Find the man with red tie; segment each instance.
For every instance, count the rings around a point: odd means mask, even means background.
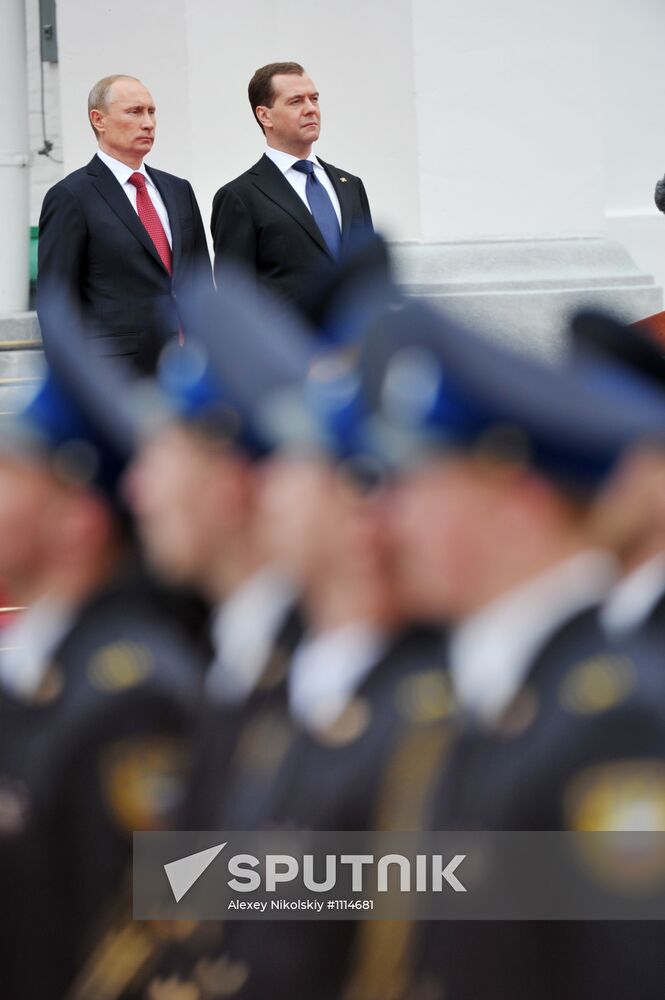
[[[37,307],[46,353],[52,337],[58,337],[58,329],[52,329],[45,303],[54,288],[77,304],[87,324],[97,355],[125,355],[140,373],[153,372],[162,346],[173,337],[183,335],[177,300],[190,296],[199,283],[210,286],[212,279],[204,227],[190,182],[143,164],[155,140],[156,110],[152,95],[138,79],[118,74],[102,79],[92,88],[88,100],[89,120],[98,141],[98,151],[88,165],[72,173],[49,190],[43,203],[39,229],[39,269]]]

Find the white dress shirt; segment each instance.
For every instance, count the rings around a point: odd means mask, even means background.
[[[498,719],[520,690],[535,657],[562,623],[605,599],[616,578],[617,567],[613,559],[604,552],[588,550],[568,559],[534,579],[502,596],[469,617],[453,631],[449,647],[450,671],[457,702],[474,716],[489,725]]]
[[[304,640],[297,649],[292,662],[288,680],[290,710],[294,719],[311,730],[323,729],[331,725],[340,717],[352,700],[356,692],[384,654],[388,644],[388,637],[380,630],[367,622],[356,622],[340,628],[329,630]]]
[[[620,580],[610,593],[602,614],[602,624],[610,634],[618,636],[630,630],[638,628],[645,622],[665,592],[665,555],[659,554],[641,565]]]
[[[140,173],[145,177],[147,190],[166,233],[169,244],[172,249],[172,237],[168,214],[166,207],[157,188],[147,172],[143,162],[136,170],[112,157],[102,150],[98,148],[97,155],[110,170],[118,181],[129,200],[133,208],[137,213],[137,190],[135,186],[129,183],[129,177],[135,173]]]
[[[297,170],[293,169],[293,163],[300,162],[299,158],[291,154],[266,146],[265,154],[272,160],[301,199],[311,213],[311,209],[307,200],[306,192],[307,174]],[[341,229],[342,225],[341,211],[336,192],[325,170],[311,152],[307,159],[314,164],[314,172],[317,179],[326,190],[329,195]]]
[[[15,621],[3,632],[0,650],[0,684],[15,697],[29,701],[38,691],[50,664],[52,656],[71,626],[74,615],[73,611],[51,598],[43,598],[21,613]]]
[[[215,615],[212,628],[212,637],[215,650],[215,658],[206,678],[206,690],[212,699],[227,704],[240,704],[250,695],[258,683],[274,645],[277,634],[296,598],[295,588],[274,568],[264,568],[252,576],[223,603]]]

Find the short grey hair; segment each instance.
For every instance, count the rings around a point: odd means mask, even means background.
[[[103,78],[96,83],[92,88],[88,96],[88,118],[94,133],[97,138],[98,134],[92,122],[90,117],[92,110],[108,111],[108,100],[110,91],[114,83],[119,80],[133,80],[140,83],[141,81],[134,77],[126,74],[115,74]]]

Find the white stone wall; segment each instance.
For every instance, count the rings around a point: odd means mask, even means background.
[[[37,152],[44,146],[41,110],[42,105],[40,73],[40,29],[38,0],[25,0],[28,61],[28,86],[31,169],[30,224],[37,225],[42,201],[47,190],[63,176],[63,161],[63,151],[60,118],[59,64],[44,63],[44,99],[46,135],[55,144],[49,158]]]
[[[422,172],[421,196],[423,237],[426,241],[475,238],[578,235],[596,231],[602,220],[601,129],[599,110],[597,0],[560,0],[555,4],[525,0],[463,0],[413,0],[416,67],[416,103]]]
[[[322,91],[323,135],[317,147],[322,157],[364,177],[379,224],[400,239],[419,238],[417,147],[414,109],[410,0],[341,0],[333,6],[310,2],[307,14],[300,0],[255,0],[241,5],[224,0],[117,0],[107,4],[59,0],[58,11],[61,63],[63,130],[67,171],[82,165],[92,154],[95,145],[84,114],[85,97],[93,81],[112,72],[126,72],[141,78],[152,92],[158,106],[158,137],[151,159],[158,167],[188,176],[194,184],[204,218],[208,222],[213,195],[220,185],[250,166],[263,152],[263,139],[251,113],[246,94],[248,82],[255,68],[269,61],[294,59],[304,64]],[[82,40],[95,37],[95,45],[87,46]]]
[[[602,100],[605,232],[625,245],[641,268],[655,275],[658,284],[665,287],[665,217],[656,210],[653,201],[655,182],[665,174],[665,61],[663,57],[663,41],[665,37],[665,5],[659,0],[605,0],[599,28],[602,45],[601,88]]]

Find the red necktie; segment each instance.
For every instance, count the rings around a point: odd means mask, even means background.
[[[172,253],[167,236],[160,218],[147,190],[145,177],[142,173],[136,172],[129,177],[129,181],[137,190],[137,209],[139,217],[152,241],[168,273],[172,275]]]

